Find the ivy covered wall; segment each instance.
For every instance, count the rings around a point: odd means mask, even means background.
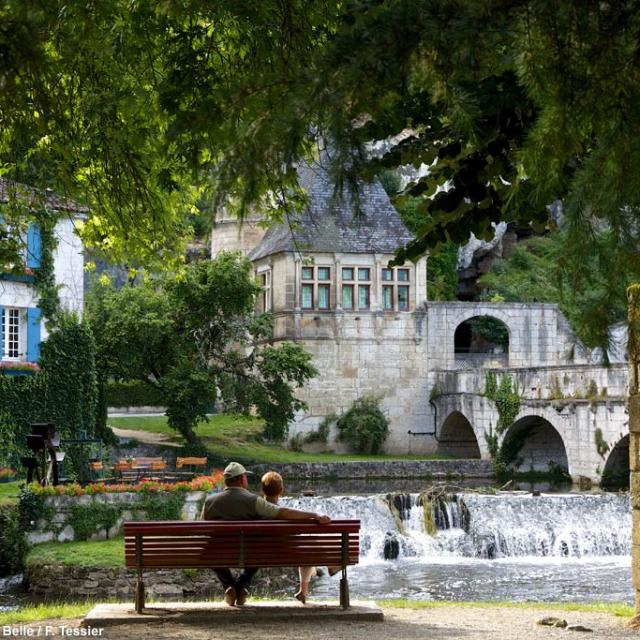
[[[20,457],[29,454],[26,444],[26,437],[32,422],[53,422],[62,439],[77,438],[82,430],[89,438],[94,432],[97,395],[95,360],[95,344],[89,326],[73,315],[62,315],[46,342],[42,343],[41,371],[33,376],[0,376],[0,436],[3,445],[0,451],[0,466],[20,467]],[[69,459],[66,464],[73,473],[73,460]]]

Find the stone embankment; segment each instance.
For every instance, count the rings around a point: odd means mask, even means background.
[[[463,479],[488,478],[492,476],[490,461],[475,459],[455,460],[396,460],[374,461],[290,464],[283,464],[273,465],[263,464],[251,466],[251,470],[258,475],[274,468],[286,478],[325,479],[329,478],[338,479],[383,478],[395,479],[399,478],[450,479]]]

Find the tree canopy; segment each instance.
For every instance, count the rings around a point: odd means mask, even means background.
[[[637,265],[637,226],[640,104],[639,1],[566,0],[363,0],[347,3],[330,0],[179,2],[105,0],[99,3],[9,0],[0,11],[0,83],[0,153],[6,173],[37,186],[49,186],[81,198],[93,208],[84,234],[102,248],[147,259],[164,254],[184,235],[185,210],[206,198],[243,213],[250,205],[282,215],[283,207],[295,205],[295,163],[315,153],[319,141],[330,141],[338,185],[354,185],[356,176],[371,178],[388,166],[430,164],[430,173],[410,184],[397,199],[421,197],[418,211],[426,216],[414,241],[397,255],[401,261],[450,241],[464,242],[472,230],[479,237],[490,232],[490,222],[506,220],[545,225],[549,203],[563,199],[574,263],[594,250],[589,241],[604,227],[617,237],[617,249]],[[372,140],[399,140],[374,157],[366,151]]]

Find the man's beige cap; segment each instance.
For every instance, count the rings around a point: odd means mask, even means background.
[[[230,479],[246,474],[251,474],[252,472],[246,470],[244,466],[237,462],[230,462],[224,470],[223,475],[224,479]]]

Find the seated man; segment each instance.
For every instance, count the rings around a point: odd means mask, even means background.
[[[329,516],[279,506],[269,502],[248,490],[247,470],[238,462],[231,462],[225,469],[223,474],[225,485],[224,491],[208,496],[203,507],[201,519],[208,520],[242,520],[265,519],[292,520],[314,520],[321,524],[326,524],[330,522]],[[243,605],[246,601],[251,580],[258,570],[257,568],[245,568],[236,581],[229,568],[214,570],[225,590],[224,599],[228,605]]]

